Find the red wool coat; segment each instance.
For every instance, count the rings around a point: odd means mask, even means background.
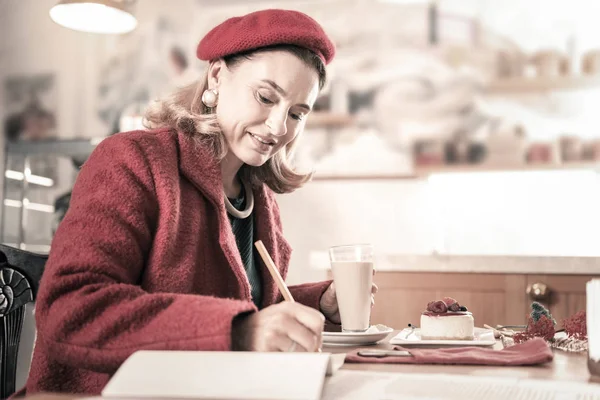
[[[237,314],[257,310],[251,300],[250,288],[224,205],[220,166],[193,137],[167,130],[122,132],[101,142],[82,169],[73,190],[70,209],[56,232],[36,303],[37,340],[26,390],[27,394],[42,391],[99,394],[111,376],[125,359],[138,349],[181,350],[230,350],[231,321]],[[273,192],[265,186],[254,191],[256,240],[261,239],[285,278],[292,249],[283,237],[279,212]],[[318,309],[320,298],[330,281],[289,287],[296,301]],[[264,264],[260,261],[263,286],[263,307],[282,300],[276,286]]]

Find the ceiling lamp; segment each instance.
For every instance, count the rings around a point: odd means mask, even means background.
[[[60,25],[74,30],[93,33],[120,34],[132,31],[137,25],[137,21],[132,12],[132,7],[135,0],[60,0],[50,11],[50,16],[53,21]]]

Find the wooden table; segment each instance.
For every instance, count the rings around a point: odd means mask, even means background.
[[[341,369],[350,370],[375,371],[386,372],[396,372],[410,374],[456,374],[461,375],[528,378],[533,379],[545,379],[555,381],[561,381],[600,384],[600,377],[591,376],[587,367],[587,352],[581,353],[573,353],[555,350],[553,362],[537,366],[509,367],[485,366],[437,365],[391,364],[345,364]],[[45,394],[38,394],[26,397],[26,400],[71,400],[80,399],[85,396]],[[359,347],[342,347],[324,346],[323,351],[334,353],[342,353],[354,350]],[[368,348],[391,349],[393,346],[386,342],[398,332],[393,332],[383,343],[373,346],[363,347],[359,348]],[[493,348],[501,349],[502,345],[499,341]]]
[[[600,378],[590,375],[587,365],[587,352],[579,353],[573,353],[560,350],[554,350],[554,361],[543,365],[531,366],[508,367],[502,366],[480,366],[458,365],[426,365],[404,364],[345,364],[341,369],[370,371],[393,372],[425,374],[453,374],[478,376],[513,377],[536,379],[546,379],[556,381],[583,382],[600,383]],[[357,348],[325,346],[322,351],[334,353],[348,352]],[[399,332],[392,332],[382,343],[375,346],[367,346],[371,348],[390,349],[394,347],[387,342]],[[493,347],[498,350],[502,349],[502,345],[500,341]]]

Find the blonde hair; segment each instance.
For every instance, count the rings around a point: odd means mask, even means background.
[[[227,144],[219,126],[213,110],[205,106],[201,100],[202,93],[208,88],[208,68],[199,81],[179,89],[166,99],[160,100],[151,105],[144,116],[144,125],[148,128],[173,128],[196,138],[204,145],[209,148],[217,161],[223,159],[227,152]],[[282,149],[270,158],[263,166],[256,167],[244,164],[239,172],[239,178],[255,187],[265,184],[276,193],[289,193],[301,187],[312,178],[313,173],[304,174],[296,172],[291,164],[290,160],[297,145],[298,135]]]

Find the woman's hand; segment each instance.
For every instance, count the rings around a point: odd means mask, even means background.
[[[232,350],[253,351],[287,351],[314,352],[320,350],[322,342],[322,334],[324,323],[324,316],[318,311],[298,303],[284,301],[266,308],[258,312],[242,315],[235,318],[232,325]]]
[[[330,286],[326,290],[321,297],[320,302],[320,307],[321,311],[329,321],[337,324],[341,324],[341,320],[334,283],[332,282]],[[377,284],[373,283],[371,290],[371,308],[374,304],[374,297],[378,290]]]

